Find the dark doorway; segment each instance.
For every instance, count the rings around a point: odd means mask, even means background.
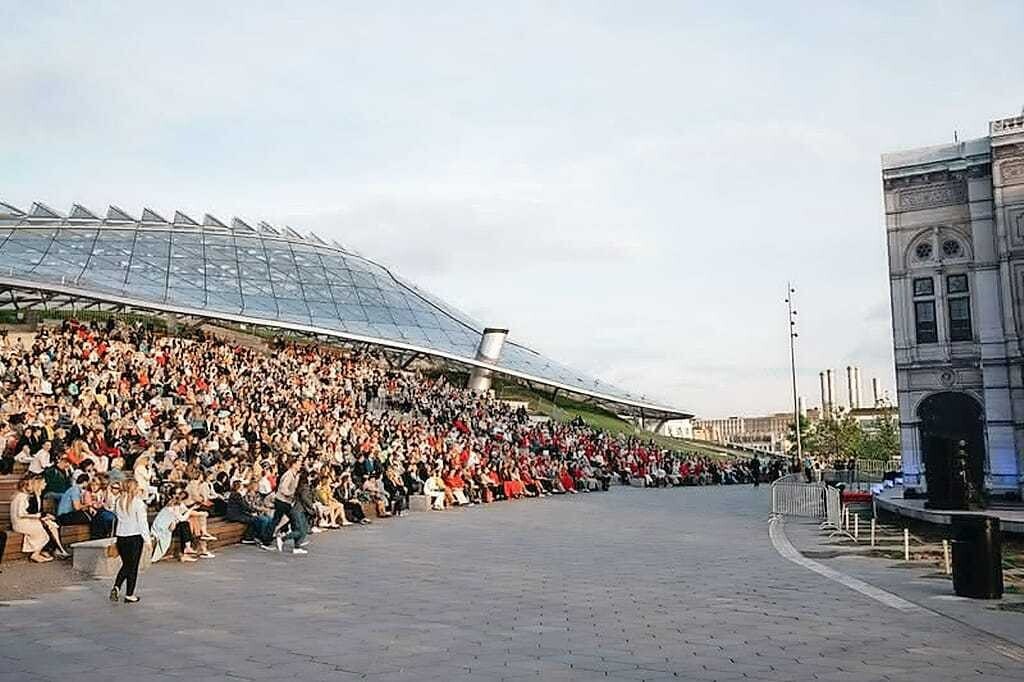
[[[959,487],[954,478],[955,456],[963,441],[967,457],[967,476],[975,494],[979,495],[983,492],[984,480],[984,420],[982,408],[977,401],[967,394],[954,392],[942,392],[927,397],[918,407],[919,428],[928,494],[927,506],[937,508],[959,508]]]

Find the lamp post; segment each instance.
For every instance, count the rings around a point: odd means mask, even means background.
[[[785,300],[788,309],[789,337],[791,364],[791,374],[793,398],[794,428],[796,440],[797,456],[798,461],[802,464],[802,446],[800,422],[800,416],[795,357],[795,341],[798,336],[796,328],[796,318],[797,312],[793,306],[793,295],[796,291],[788,281],[787,283],[787,294]]]

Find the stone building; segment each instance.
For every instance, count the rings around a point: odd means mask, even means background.
[[[907,495],[926,495],[940,503],[949,492],[955,454],[966,450],[970,483],[994,497],[1020,498],[1024,481],[1024,367],[1021,344],[1024,333],[1024,115],[990,122],[989,137],[883,155],[882,166],[904,477]]]

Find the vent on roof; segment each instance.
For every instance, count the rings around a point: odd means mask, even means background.
[[[256,230],[244,221],[237,217],[233,217],[231,224],[231,228],[236,231],[252,233],[256,233]]]
[[[145,208],[142,213],[141,218],[141,222],[148,223],[154,223],[167,224],[168,221],[154,211],[148,208]]]
[[[24,217],[25,213],[19,209],[7,203],[0,202],[0,216],[9,217]]]
[[[322,239],[314,232],[310,231],[307,236],[311,240],[319,244],[324,245],[328,244]]]
[[[42,203],[37,202],[32,205],[29,214],[29,218],[36,218],[59,219],[63,217],[54,210]]]
[[[74,204],[71,209],[68,215],[70,219],[90,220],[97,221],[101,219],[97,216],[87,209],[79,204]]]
[[[180,211],[175,211],[173,222],[176,225],[180,225],[198,227],[198,223],[187,215]]]
[[[136,222],[135,218],[134,218],[118,207],[113,205],[109,205],[106,220],[108,222],[121,223]]]
[[[215,217],[209,214],[205,214],[203,221],[203,226],[215,228],[228,229],[227,226]]]
[[[280,236],[281,234],[278,230],[265,221],[261,221],[258,223],[259,231],[262,233],[269,234],[275,236]]]

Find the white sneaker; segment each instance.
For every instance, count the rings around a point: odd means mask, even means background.
[[[304,549],[300,548],[295,548],[292,550],[292,554],[303,555],[309,554],[308,553],[308,551]]]
[[[311,528],[311,533],[316,534],[322,533],[323,529],[319,527],[315,526]]]

